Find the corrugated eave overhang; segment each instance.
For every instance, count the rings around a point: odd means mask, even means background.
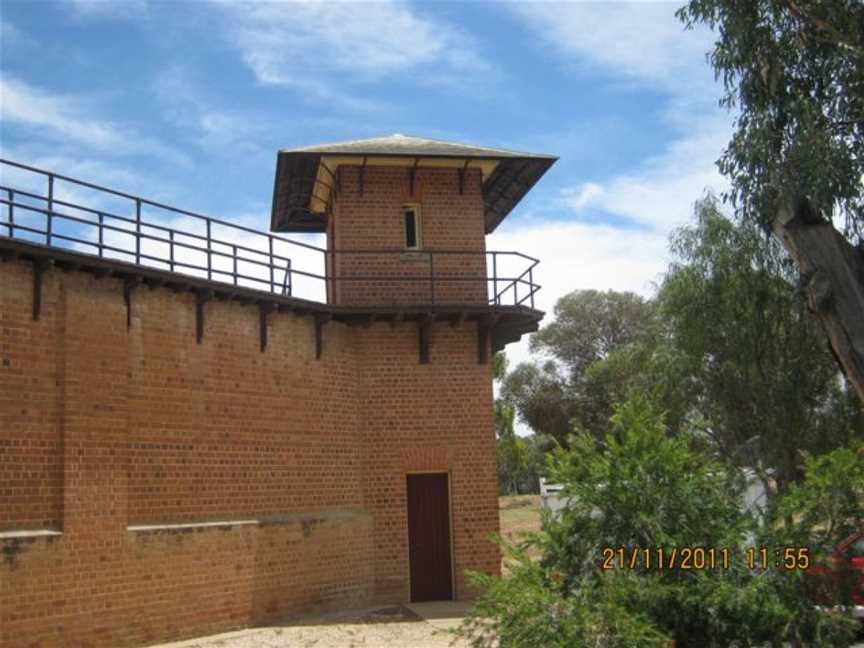
[[[326,228],[326,213],[310,211],[309,206],[316,184],[320,183],[319,168],[323,156],[335,155],[357,157],[357,165],[376,158],[405,158],[407,166],[426,160],[463,160],[467,162],[494,161],[494,169],[483,181],[483,197],[485,208],[485,232],[491,233],[537,182],[558,158],[550,156],[530,155],[523,156],[478,154],[474,155],[397,153],[397,152],[360,154],[353,151],[331,151],[323,152],[298,150],[294,151],[280,151],[277,160],[271,215],[271,230],[286,232],[324,232]]]

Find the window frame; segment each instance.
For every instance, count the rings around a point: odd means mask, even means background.
[[[403,242],[404,249],[408,251],[417,251],[423,249],[423,240],[422,217],[420,205],[416,203],[407,203],[402,206],[401,212],[402,216]],[[409,211],[414,213],[414,222],[415,246],[408,246],[408,238],[407,215]]]

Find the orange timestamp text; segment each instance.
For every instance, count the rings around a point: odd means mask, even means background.
[[[676,570],[706,570],[729,569],[736,557],[743,558],[746,567],[752,570],[765,570],[773,568],[785,570],[807,570],[811,564],[809,547],[751,547],[745,550],[743,556],[737,556],[729,548],[701,547],[625,547],[603,547],[602,552],[601,569],[606,570],[620,569],[649,571]]]

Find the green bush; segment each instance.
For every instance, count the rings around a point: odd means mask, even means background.
[[[499,645],[503,648],[561,646],[641,647],[668,646],[674,638],[678,647],[758,646],[792,640],[807,640],[821,646],[848,646],[854,626],[841,615],[822,612],[806,599],[802,573],[752,569],[745,560],[748,537],[780,539],[757,529],[754,520],[741,509],[743,482],[738,473],[694,450],[687,435],[668,436],[662,415],[647,399],[636,396],[616,408],[612,431],[601,441],[586,433],[573,435],[569,450],[556,450],[549,462],[550,477],[564,486],[565,507],[556,517],[544,512],[543,531],[518,546],[503,543],[511,574],[505,579],[474,575],[474,583],[483,591],[470,615],[458,632],[477,648]],[[632,548],[664,549],[668,557],[672,548],[697,547],[715,550],[716,569],[645,569],[641,557],[634,568],[601,569],[607,549],[621,547],[630,559]],[[542,549],[542,560],[533,563],[526,552],[531,545]],[[728,550],[728,568],[723,568],[721,550]]]

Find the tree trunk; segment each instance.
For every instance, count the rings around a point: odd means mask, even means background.
[[[864,254],[856,249],[827,221],[817,215],[807,201],[802,200],[779,210],[773,225],[773,231],[798,265],[801,276],[801,283],[810,309],[822,322],[836,358],[848,380],[855,388],[860,398],[864,401]]]

